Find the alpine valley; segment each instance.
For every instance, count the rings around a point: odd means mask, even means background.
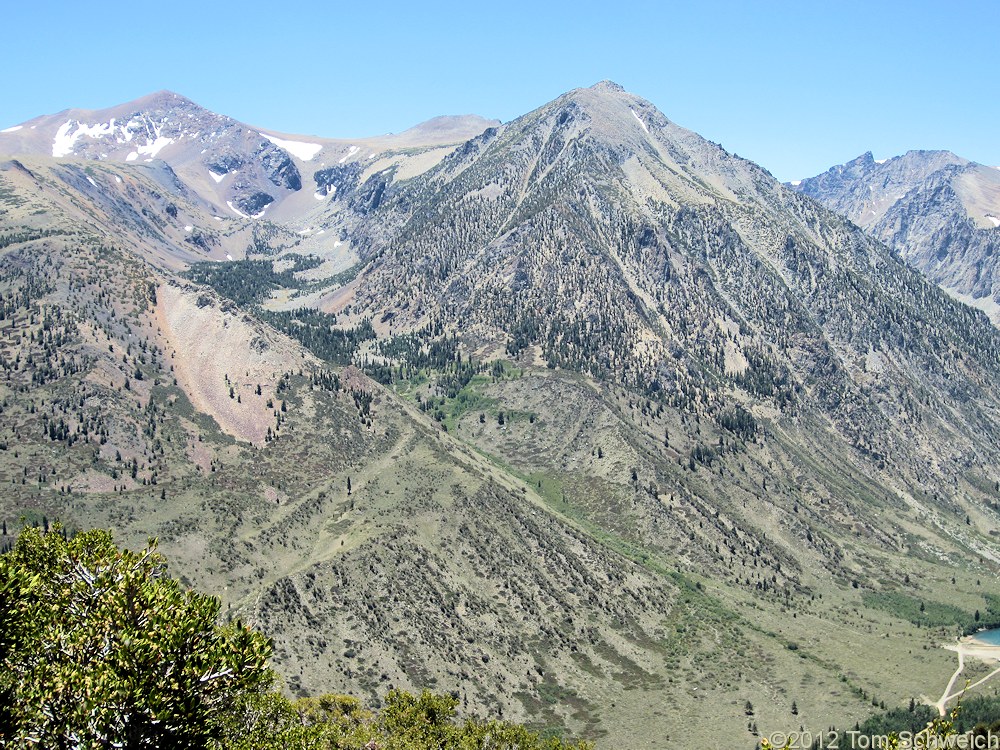
[[[954,655],[939,646],[975,623],[1000,623],[1000,333],[984,314],[954,299],[884,243],[930,215],[917,203],[881,202],[874,236],[763,170],[674,123],[642,99],[606,82],[569,93],[507,124],[472,116],[438,118],[401,133],[351,141],[292,135],[247,126],[166,91],[104,111],[69,110],[0,132],[0,511],[8,544],[20,521],[112,528],[118,543],[137,548],[153,535],[183,582],[221,597],[229,617],[250,621],[275,641],[275,664],[291,693],[343,692],[374,702],[391,687],[456,693],[464,710],[595,740],[599,747],[750,747],[767,731],[843,726],[942,691],[954,669]],[[936,156],[934,204],[989,191],[968,164]],[[944,262],[917,265],[945,286],[970,279]],[[858,188],[832,205],[859,222]],[[911,252],[928,260],[941,250],[933,232]],[[988,216],[961,232],[990,231]]]

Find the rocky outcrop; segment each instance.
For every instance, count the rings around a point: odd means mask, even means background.
[[[302,186],[301,176],[298,169],[290,157],[285,151],[273,144],[264,142],[253,156],[260,164],[266,176],[275,186],[297,192]]]
[[[897,251],[906,261],[957,297],[985,311],[996,324],[1000,324],[1000,179],[1000,171],[974,163],[945,151],[912,151],[902,156],[877,163],[869,153],[816,177],[805,180],[793,187],[848,218]]]

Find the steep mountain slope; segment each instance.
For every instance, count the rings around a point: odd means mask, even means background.
[[[760,731],[856,722],[879,702],[899,706],[947,681],[953,657],[935,646],[980,613],[1000,621],[997,574],[1000,334],[845,220],[774,181],[766,172],[670,122],[650,104],[606,82],[568,95],[461,144],[354,155],[330,166],[297,160],[305,186],[259,219],[219,215],[216,201],[165,162],[19,155],[0,168],[1,483],[0,517],[112,526],[133,545],[153,533],[185,579],[223,597],[232,616],[248,617],[275,638],[279,668],[293,691],[348,690],[374,699],[391,686],[455,691],[468,707],[604,740],[606,747],[661,747],[673,737],[725,747],[756,742]],[[453,137],[446,122],[404,138]],[[248,160],[258,145],[251,138],[236,155]]]
[[[364,263],[346,296],[339,290],[324,303],[327,311],[372,317],[398,330],[415,330],[432,323],[458,332],[476,351],[531,355],[552,367],[569,367],[717,417],[746,401],[760,400],[788,413],[821,413],[833,419],[842,437],[878,458],[898,449],[913,459],[909,472],[924,463],[894,406],[870,399],[867,366],[879,361],[879,387],[909,395],[928,387],[953,404],[921,429],[930,451],[935,433],[959,414],[973,434],[990,436],[981,449],[995,451],[997,431],[991,420],[998,359],[995,332],[927,285],[889,252],[847,223],[778,185],[763,170],[672,124],[647,103],[608,84],[571,93],[510,124],[475,138],[422,177],[388,186],[373,220],[360,222],[351,236]],[[951,346],[961,347],[969,362],[953,361],[943,353]],[[953,400],[960,390],[978,395],[973,407]]]
[[[818,176],[800,182],[794,187],[847,217],[896,250],[911,264],[958,298],[986,312],[995,324],[1000,324],[1000,268],[998,262],[1000,247],[1000,169],[979,165],[946,152],[912,151],[904,155],[876,163],[869,153]]]
[[[465,439],[549,489],[552,505],[665,561],[683,563],[757,595],[807,593],[827,576],[867,589],[870,602],[903,584],[897,556],[935,548],[945,537],[989,567],[999,560],[989,533],[996,493],[998,336],[984,321],[940,292],[859,229],[777,184],[765,171],[672,124],[647,103],[607,83],[571,94],[471,141],[421,177],[395,182],[383,174],[343,185],[337,193],[346,210],[335,218],[362,258],[354,279],[316,301],[348,321],[370,317],[389,340],[373,348],[395,367],[405,362],[406,331],[425,341],[452,331],[469,355],[514,357],[518,367],[569,370],[627,387],[614,409],[592,407],[589,390],[535,377],[460,391],[454,401],[443,387],[415,388],[415,397]],[[380,376],[414,393],[390,368]],[[613,389],[600,399],[615,405]]]

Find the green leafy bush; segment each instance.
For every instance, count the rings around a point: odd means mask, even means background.
[[[330,695],[293,701],[273,693],[247,697],[235,712],[230,730],[221,745],[227,750],[253,750],[267,748],[350,750],[512,750],[588,750],[588,743],[570,744],[558,738],[543,738],[522,726],[496,721],[469,720],[456,722],[457,698],[425,691],[418,696],[394,689],[386,695],[384,709],[375,713],[364,710],[356,699],[346,696]]]
[[[240,624],[218,626],[219,600],[186,590],[165,574],[165,560],[155,552],[155,541],[140,553],[117,549],[107,531],[91,531],[68,540],[58,533],[43,534],[26,528],[12,551],[0,557],[0,705],[0,740],[6,745],[49,747],[204,747],[221,731],[222,721],[235,697],[268,686],[274,677],[266,665],[271,651],[267,638]]]

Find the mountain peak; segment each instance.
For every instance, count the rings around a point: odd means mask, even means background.
[[[921,149],[908,151],[899,158],[908,161],[918,163],[926,163],[933,166],[935,169],[947,165],[958,165],[963,166],[969,164],[969,160],[963,158],[948,150],[925,150]]]
[[[145,95],[119,106],[126,107],[143,108],[153,106],[163,106],[192,105],[195,103],[183,95],[166,89],[162,89]]]
[[[617,83],[608,79],[606,79],[597,83],[590,87],[590,90],[599,92],[618,93],[627,93],[624,87]]]
[[[556,101],[568,98],[579,101],[599,101],[606,102],[617,101],[621,102],[628,101],[647,103],[639,97],[627,91],[624,87],[610,80],[603,80],[591,86],[574,89],[559,97]]]
[[[603,80],[589,87],[571,90],[535,111],[540,113],[561,110],[571,117],[576,117],[575,113],[580,113],[599,132],[616,140],[624,139],[628,141],[643,140],[649,136],[651,126],[662,127],[670,122],[652,104],[610,80]],[[561,121],[565,121],[565,114],[560,114]]]

